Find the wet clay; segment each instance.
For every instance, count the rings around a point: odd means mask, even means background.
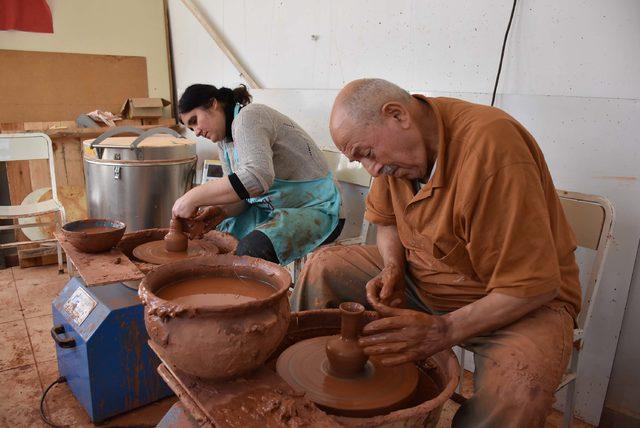
[[[438,353],[425,360],[415,362],[419,372],[418,385],[412,399],[400,409],[391,412],[370,417],[360,417],[334,416],[338,426],[354,428],[368,428],[380,426],[436,428],[442,407],[455,390],[459,377],[459,365],[455,356],[451,350],[445,350]],[[338,308],[298,312],[294,312],[291,317],[290,327],[279,349],[268,362],[266,366],[275,368],[280,354],[295,344],[311,338],[336,334],[341,329],[341,316]],[[372,311],[364,311],[362,323],[365,324],[378,319],[380,315]]]
[[[341,316],[341,335],[333,337],[328,340],[326,346],[326,354],[329,364],[329,369],[332,375],[340,377],[352,378],[360,376],[363,372],[368,359],[361,347],[357,343],[359,335],[362,329],[361,321],[361,317],[364,312],[364,306],[357,303],[348,302],[340,304]]]
[[[335,427],[340,426],[335,419],[320,410],[302,394],[296,393],[271,370],[263,367],[255,371],[248,377],[237,378],[226,382],[210,382],[195,378],[177,370],[170,370],[162,363],[157,370],[170,387],[178,396],[185,407],[201,426],[230,427],[246,428],[251,427],[271,428],[280,427]]]
[[[218,249],[213,244],[196,241],[188,242],[187,250],[182,252],[177,252],[167,251],[164,240],[148,242],[138,246],[133,251],[133,255],[138,259],[150,263],[158,265],[193,257],[218,254]]]
[[[163,238],[165,246],[166,252],[186,252],[188,247],[188,239],[187,235],[183,233],[183,228],[182,223],[178,218],[173,218],[170,222],[170,226],[169,231]]]
[[[98,233],[109,232],[115,230],[115,228],[104,226],[100,226],[96,227],[88,227],[79,229],[78,231],[81,232],[88,234],[94,234]]]
[[[161,288],[156,294],[160,298],[184,305],[215,306],[235,305],[268,297],[274,293],[275,289],[268,284],[248,278],[218,277],[204,277],[172,283]]]
[[[137,259],[133,254],[133,250],[138,246],[145,243],[162,239],[168,233],[168,229],[148,229],[125,234],[119,243],[117,248],[123,252],[125,256],[131,260],[143,273],[147,273],[157,266]],[[219,254],[225,254],[234,252],[237,245],[238,240],[228,233],[220,232],[216,230],[212,230],[203,236],[201,241],[206,244],[211,244],[219,249]]]
[[[284,267],[260,259],[223,254],[212,257],[199,257],[162,265],[149,272],[140,285],[138,292],[144,307],[146,328],[150,338],[156,346],[157,352],[170,367],[179,369],[190,375],[204,379],[219,381],[243,375],[261,366],[279,345],[288,327],[290,316],[290,310],[287,294],[292,278]],[[241,303],[211,305],[198,301],[188,304],[181,304],[173,300],[165,300],[158,295],[165,286],[184,281],[194,281],[203,277],[218,278],[242,277],[269,284],[273,289],[263,297],[258,298],[253,294],[254,299]],[[257,287],[266,287],[260,283]]]
[[[340,305],[342,323],[340,336],[322,336],[301,341],[286,349],[277,360],[276,367],[278,374],[296,391],[305,392],[308,398],[329,413],[343,416],[358,417],[368,417],[384,414],[407,406],[411,403],[419,381],[418,368],[412,363],[391,367],[385,367],[375,358],[367,359],[357,345],[358,335],[362,327],[361,318],[365,308],[355,303],[344,303]]]
[[[86,220],[79,220],[65,224],[62,228],[62,232],[65,238],[77,249],[83,252],[90,253],[98,253],[107,251],[116,246],[125,233],[126,227],[124,223],[117,221],[105,219],[88,219]]]

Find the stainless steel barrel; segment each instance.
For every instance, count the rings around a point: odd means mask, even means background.
[[[182,137],[173,130],[166,128],[156,128],[146,131],[130,127],[113,128],[97,138],[83,142],[84,153],[83,158],[89,216],[93,218],[106,218],[118,220],[126,223],[128,231],[152,228],[168,227],[174,201],[191,188],[196,166],[196,143]],[[129,137],[116,136],[125,133],[137,135]]]

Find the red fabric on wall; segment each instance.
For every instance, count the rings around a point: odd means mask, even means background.
[[[51,11],[45,0],[0,0],[0,30],[15,30],[31,32],[49,33],[53,33],[53,27]]]

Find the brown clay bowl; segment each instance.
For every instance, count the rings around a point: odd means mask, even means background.
[[[214,256],[204,256],[158,266],[146,275],[139,287],[139,295],[144,305],[145,323],[148,333],[163,361],[173,367],[196,377],[211,380],[223,380],[243,375],[261,366],[277,348],[286,333],[289,324],[290,308],[287,293],[292,278],[286,269],[276,264],[250,257],[222,254]],[[155,293],[165,285],[190,278],[207,277],[230,277],[238,275],[265,282],[274,287],[275,292],[267,298],[229,306],[186,306],[159,298]]]
[[[116,246],[125,233],[126,225],[122,222],[114,220],[104,219],[87,219],[66,223],[62,228],[62,232],[66,239],[77,249],[83,252],[90,253],[97,253],[107,251]]]

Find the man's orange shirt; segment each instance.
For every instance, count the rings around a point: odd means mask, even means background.
[[[521,124],[501,110],[450,98],[430,98],[414,95],[433,108],[438,123],[439,143],[435,173],[416,195],[411,180],[382,176],[375,178],[368,196],[365,217],[372,223],[383,225],[396,224],[401,241],[405,248],[409,274],[413,278],[426,305],[438,311],[450,311],[468,304],[494,291],[517,297],[531,297],[558,290],[554,304],[564,305],[574,318],[580,310],[581,294],[574,252],[576,245],[575,237],[566,219],[542,153],[534,139]]]

